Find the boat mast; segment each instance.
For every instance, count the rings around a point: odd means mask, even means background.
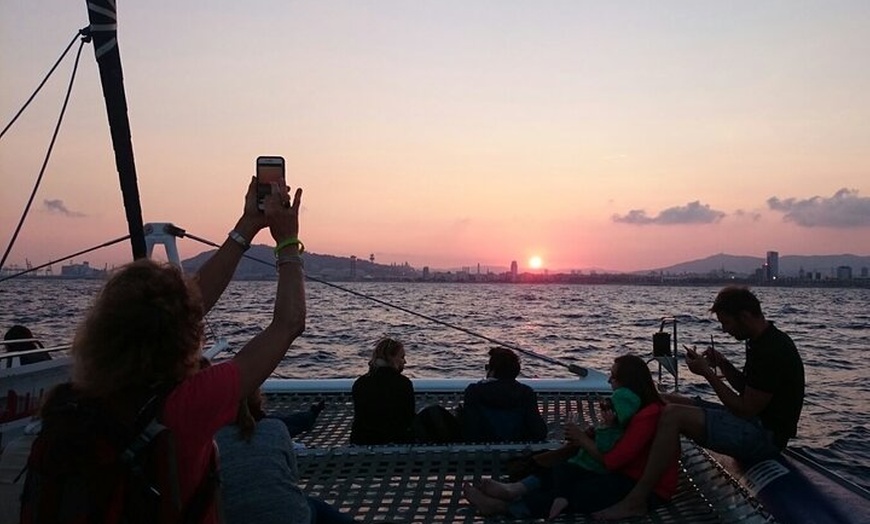
[[[134,259],[144,258],[146,254],[146,247],[131,137],[119,50],[117,40],[116,9],[115,0],[86,0],[89,16],[89,29],[93,40],[95,53],[99,69],[115,156]]]

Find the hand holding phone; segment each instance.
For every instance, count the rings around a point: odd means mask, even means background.
[[[686,353],[686,359],[689,360],[693,360],[699,357],[698,353],[697,353],[696,349],[693,348],[686,345],[683,345],[684,349]]]
[[[271,194],[272,188],[272,184],[277,184],[281,187],[286,186],[285,177],[285,161],[283,157],[279,156],[259,156],[256,161],[257,195],[257,201],[258,209],[262,212],[264,209],[264,200],[265,196]]]
[[[711,367],[714,371],[718,364],[720,355],[715,348],[715,342],[712,334],[710,337],[710,344],[709,348],[705,351],[703,355],[706,359]]]

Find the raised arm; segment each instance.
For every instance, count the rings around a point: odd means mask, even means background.
[[[257,210],[256,179],[252,177],[246,195],[243,215],[238,221],[231,234],[241,236],[234,239],[228,236],[217,252],[208,259],[201,267],[194,278],[200,289],[205,313],[208,313],[218,300],[230,281],[243,254],[247,248],[242,242],[248,245],[266,224],[265,214]]]
[[[243,347],[233,358],[240,370],[241,394],[246,396],[262,384],[281,361],[292,342],[304,331],[306,311],[303,268],[298,249],[300,245],[286,241],[298,238],[298,215],[301,204],[302,191],[298,188],[291,202],[286,187],[282,189],[274,184],[272,193],[265,198],[265,218],[275,243],[287,246],[279,252],[277,293],[271,323]]]

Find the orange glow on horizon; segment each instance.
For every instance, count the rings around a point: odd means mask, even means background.
[[[528,262],[530,268],[535,269],[540,269],[543,265],[543,261],[541,257],[536,255],[530,258]]]

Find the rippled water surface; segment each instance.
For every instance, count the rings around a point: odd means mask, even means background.
[[[483,336],[557,359],[606,371],[615,356],[627,352],[650,354],[652,334],[660,328],[662,316],[675,316],[678,320],[678,343],[706,347],[712,334],[718,348],[740,365],[743,361],[743,346],[720,331],[707,310],[718,289],[710,287],[676,287],[358,283],[342,285],[358,293],[418,313],[420,317],[319,283],[308,283],[308,328],[277,370],[278,376],[298,378],[355,377],[364,371],[371,345],[385,334],[399,337],[407,343],[407,375],[414,377],[482,376],[487,350],[494,345]],[[866,353],[870,347],[870,291],[863,289],[758,288],[757,293],[767,316],[794,339],[803,357],[807,375],[807,401],[797,437],[791,445],[802,448],[833,469],[870,489],[870,384],[865,378],[869,369]],[[0,325],[4,330],[13,323],[27,324],[48,343],[68,342],[101,282],[80,280],[50,281],[34,279],[0,283]],[[225,336],[236,349],[269,322],[274,296],[275,282],[233,282],[208,318],[209,332]],[[566,376],[562,367],[526,356],[522,358],[524,375],[541,377]],[[704,381],[683,370],[681,377],[689,393],[712,394]]]

